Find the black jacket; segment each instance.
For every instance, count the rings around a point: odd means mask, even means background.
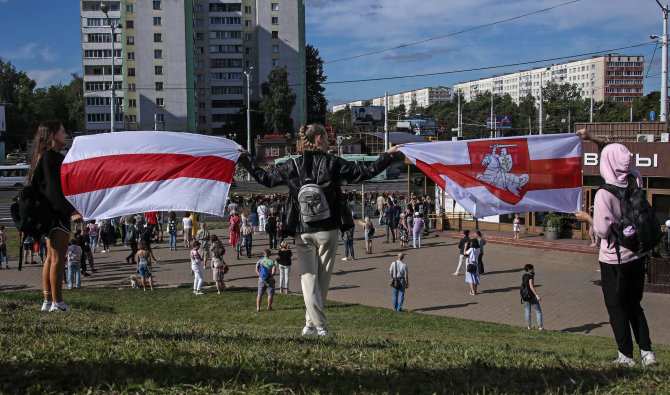
[[[347,161],[337,156],[316,151],[305,151],[301,157],[281,163],[272,169],[264,170],[256,166],[247,155],[239,161],[254,178],[258,182],[267,187],[274,187],[280,185],[288,185],[289,190],[282,221],[282,234],[293,236],[297,233],[310,233],[338,229],[344,231],[354,226],[353,219],[350,212],[346,206],[346,200],[340,187],[340,180],[345,180],[350,184],[360,183],[375,176],[392,164],[393,160],[392,155],[384,153],[375,162],[368,164],[359,164]],[[309,177],[317,182],[324,190],[331,212],[331,217],[320,221],[307,224],[300,219],[300,211],[297,199],[297,195],[302,183],[300,176],[304,178]]]
[[[53,209],[53,226],[57,224],[55,221],[59,221],[63,224],[70,225],[70,217],[76,210],[70,202],[65,198],[61,183],[61,165],[64,159],[62,154],[53,150],[48,150],[43,152],[34,170],[31,183],[48,201]]]

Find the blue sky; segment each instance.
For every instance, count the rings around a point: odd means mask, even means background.
[[[455,32],[565,3],[571,0],[380,0],[370,2],[357,0],[306,0],[306,42],[318,48],[325,63],[325,72],[329,82],[380,77],[450,71],[537,60],[597,51],[650,42],[649,35],[662,33],[662,12],[654,0],[583,0],[542,13],[470,32],[342,62],[328,62],[346,57],[393,47]],[[79,0],[0,0],[0,57],[26,72],[41,86],[70,82],[70,73],[81,72]],[[451,86],[455,83],[530,67],[524,66],[484,71],[385,81],[326,85],[326,94],[330,106],[347,101],[369,98],[427,86]],[[645,81],[645,93],[660,89],[660,47]],[[652,45],[621,51],[625,55],[644,55],[648,63],[654,50]]]

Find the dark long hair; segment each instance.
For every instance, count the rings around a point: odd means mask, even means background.
[[[34,172],[36,166],[43,153],[52,148],[55,134],[59,131],[62,126],[62,122],[55,120],[49,120],[41,123],[38,128],[33,140],[32,151],[32,155],[30,163],[30,170],[28,176],[28,181],[31,183]]]

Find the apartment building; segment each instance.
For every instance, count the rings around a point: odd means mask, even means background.
[[[292,113],[296,129],[305,120],[304,63],[304,6],[302,1],[256,0],[103,0],[113,24],[122,23],[115,36],[115,82],[118,106],[116,128],[120,130],[170,130],[215,134],[247,105],[247,72],[251,100],[261,100],[260,87],[274,66],[287,67],[290,83],[297,96],[297,103]],[[82,35],[87,133],[109,132],[111,64],[111,30],[100,8],[100,1],[81,0]]]
[[[397,93],[389,95],[389,110],[402,105],[408,110],[412,102],[415,101],[418,107],[427,107],[433,104],[447,102],[451,100],[451,88],[442,86],[436,87],[427,87],[415,90]],[[333,106],[333,113],[343,109],[348,105],[349,107],[362,105],[363,100],[359,100]],[[385,96],[370,99],[373,106],[384,106],[385,102]]]
[[[454,85],[454,93],[460,92],[466,101],[472,100],[479,94],[486,92],[492,92],[497,95],[509,94],[517,104],[530,94],[538,100],[541,86],[545,86],[550,82],[561,84],[567,83],[576,85],[582,98],[592,98],[597,101],[608,99],[630,104],[635,98],[643,96],[644,56],[627,56],[616,54],[607,55],[547,66],[460,83]]]

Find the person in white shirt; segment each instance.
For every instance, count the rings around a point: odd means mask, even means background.
[[[189,248],[190,248],[191,244],[191,239],[192,229],[193,223],[190,217],[190,213],[186,212],[183,219],[184,242],[184,247]]]
[[[267,217],[267,210],[268,212],[267,206],[263,203],[265,202],[261,202],[257,209],[257,213],[259,217],[259,232],[263,233],[264,231],[265,233],[265,228]]]
[[[190,252],[191,268],[194,275],[194,282],[193,291],[195,295],[203,295],[201,288],[203,280],[202,265],[202,256],[199,250],[200,246],[200,242],[197,240],[193,240],[193,247]]]
[[[390,275],[392,279],[397,277],[400,286],[397,288],[393,287],[393,311],[402,311],[402,307],[404,300],[405,291],[409,285],[408,269],[403,260],[404,258],[404,252],[399,252],[397,260],[391,263],[390,270]]]

